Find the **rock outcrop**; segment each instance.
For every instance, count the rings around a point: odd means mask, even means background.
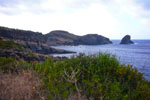
[[[74,44],[77,45],[96,45],[107,44],[111,44],[112,42],[107,38],[103,36],[96,34],[90,34],[86,35],[79,37],[75,40],[74,39]]]
[[[9,28],[5,27],[0,27],[0,37],[5,37],[11,39],[17,40],[21,40],[33,42],[38,42],[45,43],[46,41],[44,34],[43,36],[42,33],[29,31],[22,30]]]
[[[41,54],[38,54],[32,51],[27,47],[23,45],[15,43],[16,42],[10,41],[6,41],[0,40],[0,57],[10,57],[14,58],[18,60],[32,61],[36,61],[40,62],[38,61],[43,61],[49,57]]]
[[[15,59],[18,60],[23,60],[28,62],[32,61],[39,62],[45,61],[46,59],[50,59],[54,61],[61,61],[67,59],[66,57],[54,57],[47,55],[45,55],[34,52],[29,48],[23,45],[16,43],[12,41],[6,41],[0,40],[0,57],[4,57],[6,58],[10,57]]]
[[[123,37],[120,43],[121,44],[134,44],[133,40],[132,42],[131,39],[130,35],[127,35]]]
[[[82,36],[78,36],[65,31],[53,31],[45,35],[47,39],[47,44],[55,46],[56,45],[96,45],[107,44],[111,44],[112,42],[107,38],[103,36],[96,34],[90,34]]]

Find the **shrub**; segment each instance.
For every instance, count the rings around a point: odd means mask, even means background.
[[[43,78],[43,86],[45,87],[45,91],[43,91],[47,93],[47,98],[50,100],[63,100],[67,98],[72,94],[78,94],[78,97],[85,96],[89,99],[89,98],[93,98],[93,100],[142,100],[145,98],[148,100],[150,99],[150,82],[149,82],[143,77],[142,73],[138,72],[136,68],[132,68],[130,65],[126,66],[119,63],[115,56],[113,56],[109,54],[105,54],[99,53],[98,55],[92,56],[86,56],[83,54],[81,54],[77,57],[73,57],[67,60],[54,62],[50,60],[47,60],[44,62],[35,66],[34,69],[40,73]]]
[[[138,72],[138,70],[130,65],[121,65],[114,55],[106,54],[99,53],[98,55],[88,56],[83,55],[85,54],[80,54],[79,56],[70,58],[63,61],[57,61],[55,62],[51,60],[47,59],[47,60],[41,63],[33,63],[35,62],[28,63],[24,61],[16,61],[15,59],[11,58],[0,58],[0,71],[2,71],[6,73],[11,71],[12,72],[20,70],[25,70],[30,69],[30,70],[38,72],[42,81],[42,83],[39,88],[41,93],[45,96],[46,95],[48,100],[72,100],[72,98],[76,98],[73,100],[129,100],[150,100],[150,82],[148,81],[144,78],[142,73]]]
[[[10,58],[0,57],[0,71],[4,73],[12,72],[16,72],[21,69],[32,69],[32,68],[34,65],[35,64],[31,62],[29,63],[25,61],[17,61],[16,59],[9,57]]]

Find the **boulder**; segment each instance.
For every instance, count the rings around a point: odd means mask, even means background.
[[[131,39],[130,35],[127,35],[123,37],[120,43],[121,44],[134,44],[133,40],[132,42]]]

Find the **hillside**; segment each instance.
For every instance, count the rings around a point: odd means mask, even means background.
[[[30,31],[22,30],[18,29],[14,29],[5,27],[0,27],[0,38],[4,40],[10,40],[20,44],[28,46],[30,49],[36,52],[45,54],[58,53],[71,53],[70,51],[58,50],[55,49],[50,47],[50,46],[67,45],[96,45],[109,44],[113,43],[109,40],[110,39],[103,36],[96,34],[89,34],[82,36],[75,35],[66,31],[60,30],[58,30],[52,31],[47,34],[43,35],[42,33]]]
[[[0,37],[6,37],[12,39],[16,39],[17,41],[17,39],[26,41],[35,42],[40,42],[45,43],[46,42],[45,39],[44,35],[42,35],[42,33],[30,31],[22,30],[18,29],[14,29],[5,27],[0,27]]]
[[[0,27],[0,39],[6,41],[12,41],[19,44],[24,45],[31,49],[32,51],[43,54],[51,54],[55,53],[59,54],[64,53],[73,53],[75,52],[69,51],[58,49],[53,48],[49,46],[46,42],[47,39],[46,38],[42,33],[30,31],[15,29],[4,27]]]
[[[56,30],[57,31],[52,31],[44,36],[47,38],[47,44],[52,45],[73,45],[74,44],[74,40],[79,36],[77,36],[66,31]]]
[[[53,31],[45,35],[45,36],[47,39],[47,44],[52,45],[100,45],[105,44],[109,44],[113,43],[109,40],[110,39],[103,36],[96,34],[89,34],[82,36],[78,36],[70,33],[66,31],[65,31],[55,30],[57,31]]]

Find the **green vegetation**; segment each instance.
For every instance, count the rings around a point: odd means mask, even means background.
[[[36,54],[32,52],[28,52],[28,55],[32,56],[36,56]]]
[[[9,57],[10,58],[0,57],[0,72],[4,73],[13,72],[18,72],[20,70],[25,70],[29,69],[27,70],[31,69],[32,69],[32,68],[35,64],[32,62],[29,63],[25,61],[18,61],[13,58]]]
[[[132,66],[128,65],[129,66],[121,65],[115,57],[108,54],[101,54],[94,56],[86,56],[83,54],[77,57],[73,57],[70,59],[60,62],[53,62],[48,60],[41,64],[36,64],[35,68],[43,77],[43,81],[44,85],[47,89],[48,97],[48,99],[60,99],[58,98],[64,99],[66,98],[72,93],[76,94],[77,93],[79,97],[83,95],[84,95],[88,98],[93,98],[93,100],[149,100],[150,98],[150,82],[146,81],[143,77],[143,75],[139,72],[138,72],[136,68],[132,68]]]
[[[86,56],[83,54],[81,54],[77,57],[73,57],[69,59],[62,61],[53,62],[52,60],[47,60],[44,62],[39,64],[37,63],[29,63],[18,61],[13,61],[12,58],[1,58],[0,61],[1,61],[0,66],[0,70],[3,70],[3,65],[8,69],[6,66],[12,66],[10,62],[15,62],[20,70],[22,68],[25,69],[29,69],[38,73],[39,73],[42,80],[42,83],[40,87],[41,92],[47,96],[45,97],[49,100],[66,100],[68,99],[70,95],[76,95],[77,93],[77,97],[80,98],[83,96],[91,100],[150,100],[150,82],[146,80],[143,76],[136,68],[132,68],[130,65],[126,66],[119,63],[115,56],[113,56],[109,54],[105,54],[99,53],[98,55],[90,56]]]
[[[24,48],[25,46],[15,43],[12,41],[6,41],[0,40],[0,47],[3,48],[13,48],[21,50],[23,46]]]

